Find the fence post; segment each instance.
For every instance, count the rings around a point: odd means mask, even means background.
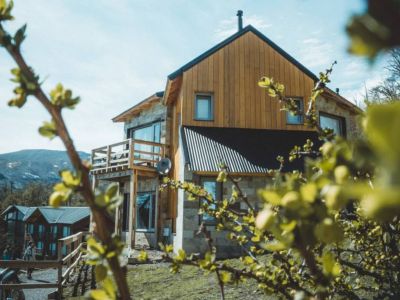
[[[108,169],[111,165],[111,147],[109,146],[107,146],[107,159],[106,168]]]
[[[63,256],[62,251],[63,246],[63,242],[62,240],[58,240],[57,246],[58,256],[58,264],[59,262],[58,269],[58,299],[62,299],[63,288],[62,285],[63,278],[62,277],[62,269],[63,265],[62,260]]]

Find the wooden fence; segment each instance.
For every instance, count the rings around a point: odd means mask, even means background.
[[[72,271],[77,265],[82,257],[83,253],[81,250],[85,247],[84,232],[80,232],[75,234],[58,240],[58,259],[56,260],[31,261],[15,260],[0,260],[0,267],[5,268],[25,269],[29,268],[44,269],[56,268],[58,270],[57,281],[53,283],[22,283],[0,284],[0,289],[34,289],[57,288],[57,292],[53,299],[61,299],[62,297],[63,288],[68,282]]]

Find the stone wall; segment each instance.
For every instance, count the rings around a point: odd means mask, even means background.
[[[183,210],[178,210],[178,214],[181,214],[183,224],[182,225],[183,230],[182,235],[182,248],[188,253],[198,253],[203,254],[209,249],[203,235],[196,235],[200,224],[200,216],[198,215],[199,203],[198,201],[189,201],[186,194],[182,194],[183,198]],[[221,258],[234,257],[242,254],[242,250],[238,245],[227,238],[227,231],[216,231],[215,226],[209,225],[206,227],[211,233],[213,239],[213,243],[217,249],[217,257]],[[261,188],[265,187],[268,182],[270,182],[270,178],[266,177],[243,177],[239,184],[243,192],[247,194],[250,202],[255,206],[259,205],[257,194],[257,191]],[[229,198],[231,193],[232,185],[231,181],[223,184],[223,198]],[[185,175],[185,181],[192,181],[198,184],[200,181],[200,177],[195,176],[186,170]],[[241,209],[246,209],[246,205],[244,203],[240,203]],[[173,249],[176,251],[179,249]]]
[[[360,132],[361,132],[359,123],[357,115],[342,107],[338,105],[335,101],[326,99],[322,97],[318,97],[316,103],[316,107],[317,113],[324,112],[346,118],[346,134],[348,139],[353,139],[359,136]]]
[[[130,120],[124,124],[124,133],[126,138],[128,129],[151,123],[158,120],[161,120],[161,143],[168,143],[167,129],[166,127],[167,107],[163,104],[162,104],[160,99],[160,102],[155,103],[148,109],[143,111],[136,115]]]

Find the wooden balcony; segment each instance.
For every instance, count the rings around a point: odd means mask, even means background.
[[[166,145],[160,143],[144,141],[144,140],[127,139],[121,142],[105,146],[92,150],[91,160],[92,166],[92,174],[97,174],[122,171],[130,169],[155,170],[157,164],[159,160],[165,157],[166,151]]]

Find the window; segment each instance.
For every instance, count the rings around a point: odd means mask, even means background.
[[[24,216],[21,212],[17,212],[17,220],[22,221],[24,217]]]
[[[50,229],[51,233],[51,237],[53,238],[57,238],[57,235],[58,229],[57,225],[51,225]]]
[[[142,127],[136,128],[132,128],[128,129],[128,138],[158,143],[160,143],[161,135],[161,122],[155,122],[155,123]],[[156,153],[160,151],[159,147],[150,145],[135,144],[135,150],[143,151],[148,152],[156,152]],[[152,155],[139,153],[135,153],[135,158],[137,158],[153,160],[154,158]]]
[[[195,102],[195,120],[213,120],[213,100],[211,95],[207,95],[199,94],[200,95],[196,95]]]
[[[40,224],[38,226],[38,233],[39,237],[42,237],[44,234],[44,225]]]
[[[215,179],[216,178],[202,178],[201,183],[205,190],[212,195],[213,199],[216,201],[220,200],[222,197],[221,192],[222,194],[222,183],[217,183]],[[209,215],[210,214],[202,214],[200,219],[201,223],[203,221],[207,224],[214,224],[216,221],[214,217]],[[211,209],[215,209],[217,207],[213,203],[210,207]],[[207,201],[203,199],[199,201]]]
[[[15,211],[11,211],[13,212],[9,212],[7,215],[7,220],[15,220]]]
[[[136,199],[136,229],[144,231],[154,231],[155,226],[156,204],[156,196],[155,192],[138,192]]]
[[[42,241],[38,241],[36,247],[38,252],[42,252],[43,248],[43,242]]]
[[[346,132],[345,131],[345,119],[341,117],[324,113],[320,113],[319,116],[320,124],[321,128],[325,129],[326,128],[332,129],[335,134],[338,135],[345,136]]]
[[[34,224],[27,224],[27,232],[32,235],[34,232]]]
[[[304,108],[303,99],[299,98],[293,100],[295,101],[298,111],[298,113],[296,114],[290,111],[286,111],[286,120],[287,124],[295,125],[298,124],[303,124],[303,114]]]
[[[63,226],[63,237],[66,237],[70,235],[70,227],[68,226]]]
[[[57,250],[56,243],[50,243],[49,246],[49,250],[51,255],[54,256],[56,255]]]

